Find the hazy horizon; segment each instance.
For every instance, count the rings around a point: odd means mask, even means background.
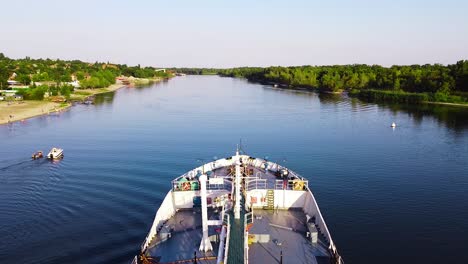
[[[11,58],[21,58],[25,57],[107,62],[122,64],[163,67],[201,67],[224,68],[247,66],[290,66],[313,65],[374,64],[386,66],[420,64],[452,64],[468,57],[468,17],[464,13],[468,8],[468,3],[459,1],[381,1],[377,2],[365,0],[351,2],[331,1],[326,2],[293,0],[287,2],[273,1],[260,1],[253,3],[246,1],[225,2],[191,1],[162,2],[158,1],[103,1],[95,2],[87,0],[78,2],[46,0],[41,2],[21,1],[3,3],[4,10],[13,11],[4,13],[0,18],[2,39],[0,43],[0,52]]]

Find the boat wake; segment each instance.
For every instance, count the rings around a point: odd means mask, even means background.
[[[10,169],[27,168],[29,168],[35,166],[39,163],[44,163],[45,160],[37,160],[25,159],[27,160],[22,160],[18,161],[15,163],[10,164],[4,167],[0,167],[0,171],[6,171]],[[24,165],[31,165],[29,166],[22,166]]]

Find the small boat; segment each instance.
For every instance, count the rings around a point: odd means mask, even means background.
[[[47,154],[47,158],[52,159],[58,159],[62,157],[63,157],[63,149],[57,148],[53,147],[55,148],[52,148],[50,152]]]
[[[394,121],[391,125],[392,128],[395,128],[396,127],[396,123]]]
[[[32,154],[32,159],[35,160],[43,157],[43,153],[42,151],[38,151]]]

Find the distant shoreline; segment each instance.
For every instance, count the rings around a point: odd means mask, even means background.
[[[115,83],[105,88],[87,89],[77,90],[76,93],[71,95],[69,102],[65,103],[58,103],[47,101],[42,101],[28,100],[8,102],[0,102],[0,125],[3,125],[20,121],[24,121],[24,120],[53,113],[57,113],[65,111],[69,109],[73,106],[71,102],[74,101],[85,101],[90,97],[99,94],[111,92],[114,92],[129,85],[118,83],[120,84]],[[158,82],[162,81],[162,78],[136,78],[130,84],[148,84],[154,82]]]
[[[283,90],[300,91],[308,91],[321,94],[344,94],[347,92],[343,91],[336,91],[338,92],[320,90],[320,89],[304,87],[287,85],[281,85],[269,83],[267,83],[257,80],[250,80],[244,77],[242,77],[242,78],[254,83],[265,85],[270,85],[275,89]],[[448,102],[428,101],[420,101],[420,102],[416,104],[424,104],[441,105],[457,107],[468,107],[468,103],[452,103]],[[376,103],[380,102],[387,103],[401,103],[403,102],[380,101],[372,100],[369,102]],[[238,77],[232,77],[228,76],[228,77],[233,78],[240,78]],[[222,76],[220,77],[224,77],[226,76]]]

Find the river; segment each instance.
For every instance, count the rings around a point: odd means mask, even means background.
[[[0,263],[128,263],[137,252],[149,229],[156,211],[170,187],[171,179],[213,158],[233,155],[240,138],[246,153],[281,163],[307,178],[334,240],[346,263],[468,263],[466,244],[468,231],[468,109],[443,106],[418,106],[380,105],[363,102],[340,95],[322,95],[301,91],[282,90],[237,79],[212,76],[183,76],[164,82],[136,88],[124,88],[116,92],[97,96],[95,105],[78,105],[63,113],[39,117],[0,127]],[[42,160],[31,161],[29,157],[36,150],[48,151],[53,145],[64,148],[65,158],[57,162]],[[392,122],[398,123],[394,130],[389,126]]]

